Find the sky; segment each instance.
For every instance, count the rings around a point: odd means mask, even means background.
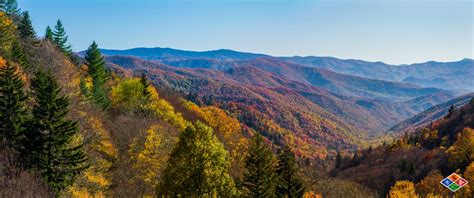
[[[47,25],[53,26],[58,18],[62,20],[74,51],[82,51],[95,40],[101,48],[112,49],[126,49],[138,47],[167,47],[186,50],[201,51],[220,49],[230,49],[239,51],[263,53],[276,56],[330,56],[347,59],[360,59],[370,61],[381,61],[392,64],[406,64],[430,61],[454,61],[466,58],[474,58],[473,36],[474,30],[473,18],[474,0],[284,0],[126,0],[19,0],[20,9],[29,11],[38,34],[42,36]]]

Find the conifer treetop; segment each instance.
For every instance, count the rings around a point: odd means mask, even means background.
[[[57,44],[64,52],[68,53],[72,52],[71,47],[67,42],[68,42],[68,36],[67,36],[63,25],[61,20],[59,19],[58,19],[56,24],[54,28],[55,28],[52,34],[53,36],[53,42]]]
[[[53,41],[53,32],[51,28],[49,27],[51,26],[47,26],[45,31],[45,35],[44,38],[49,40],[52,41]]]
[[[25,38],[29,37],[32,38],[36,37],[36,34],[32,25],[32,24],[29,13],[28,11],[24,11],[22,14],[21,20],[18,26],[18,29],[21,37]]]

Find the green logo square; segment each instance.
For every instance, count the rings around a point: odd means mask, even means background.
[[[459,189],[461,187],[455,183],[452,184],[448,186],[452,191],[455,191]]]

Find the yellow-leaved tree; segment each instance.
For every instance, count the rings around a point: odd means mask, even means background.
[[[456,142],[447,150],[447,152],[450,156],[449,158],[449,162],[452,167],[456,169],[462,169],[467,166],[473,161],[474,161],[474,130],[470,128],[465,128],[463,131],[458,134]]]
[[[69,189],[69,191],[73,197],[105,197],[109,194],[109,189],[112,184],[110,172],[114,162],[118,157],[118,151],[113,144],[109,131],[104,126],[98,117],[89,115],[81,111],[80,115],[86,130],[88,131],[86,148],[89,155],[90,166],[84,173],[80,175]]]
[[[210,106],[200,107],[193,103],[188,101],[182,100],[182,102],[187,109],[193,112],[204,122],[208,125],[213,128],[215,134],[224,145],[226,149],[229,153],[231,158],[231,168],[230,172],[232,176],[238,177],[242,175],[244,165],[244,161],[246,154],[247,147],[249,143],[247,139],[244,137],[242,127],[237,119],[229,115],[223,110],[219,108],[214,106]]]
[[[7,57],[5,58],[10,58],[12,45],[15,39],[15,30],[16,28],[12,20],[8,17],[6,13],[0,11],[0,56]]]
[[[144,182],[144,188],[143,190],[144,196],[155,196],[155,191],[158,184],[161,179],[161,173],[172,149],[177,139],[177,130],[169,124],[163,123],[158,124],[154,124],[146,131],[144,141],[140,138],[135,138],[129,149],[130,156],[133,161],[133,168],[135,171],[134,179],[132,181]]]
[[[171,124],[182,130],[188,125],[188,122],[183,118],[181,114],[176,112],[171,104],[164,99],[160,99],[156,89],[151,86],[147,86],[142,83],[140,78],[130,78],[118,82],[117,85],[112,88],[111,95],[111,101],[113,106],[120,110],[129,112],[149,114],[158,118],[163,121]]]
[[[446,196],[448,195],[450,191],[445,187],[440,184],[440,181],[444,178],[440,172],[439,170],[433,170],[424,178],[420,182],[416,184],[416,191],[420,196],[427,197],[441,197]]]
[[[401,181],[397,181],[394,186],[392,186],[389,192],[389,197],[392,198],[418,198],[418,195],[416,194],[414,185],[411,181],[403,180]]]
[[[465,185],[463,188],[469,188],[470,195],[471,197],[474,196],[474,162],[471,162],[469,166],[467,166],[467,167],[463,175],[464,175],[464,178],[469,182],[466,187]]]

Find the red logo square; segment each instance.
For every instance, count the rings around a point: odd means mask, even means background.
[[[465,179],[461,178],[455,182],[457,184],[461,187],[467,184],[468,183]]]

